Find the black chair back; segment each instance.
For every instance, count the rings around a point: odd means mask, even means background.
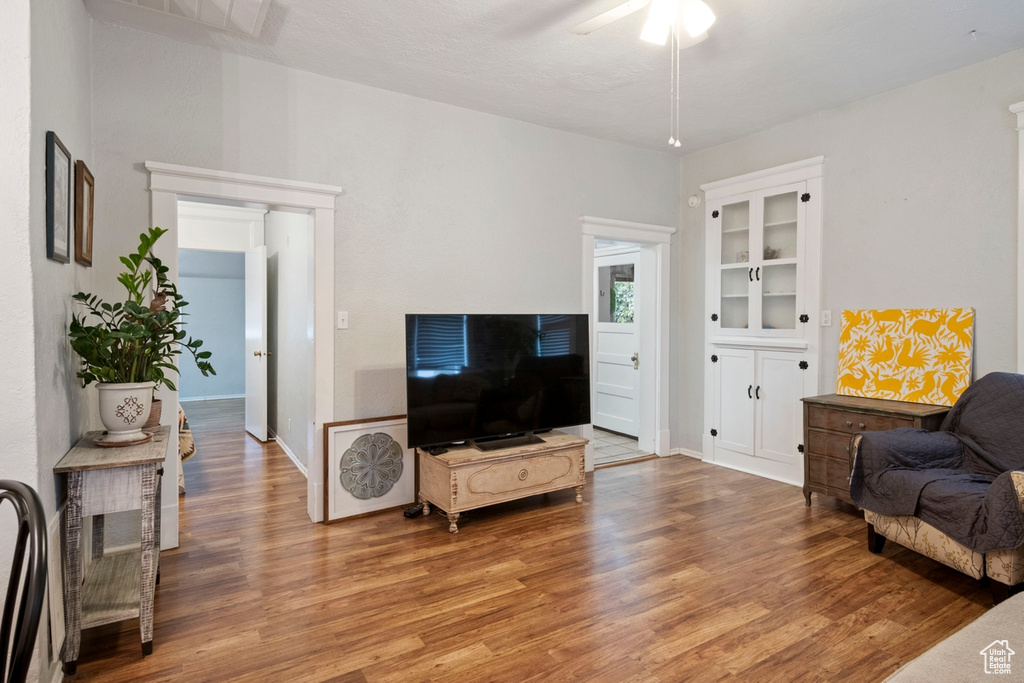
[[[20,482],[0,479],[0,507],[6,499],[11,502],[16,511],[18,527],[17,538],[0,629],[0,642],[4,646],[0,663],[0,683],[21,683],[25,681],[32,656],[43,607],[47,570],[47,544],[45,514],[37,493],[30,487]]]

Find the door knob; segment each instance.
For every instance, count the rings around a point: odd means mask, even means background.
[[[638,369],[639,363],[639,356],[638,352],[636,352],[632,355],[631,359],[634,365],[634,370]]]
[[[253,352],[255,353],[253,354],[255,357],[259,357],[262,356],[262,352],[258,350]]]
[[[255,350],[253,355],[256,357],[259,357],[263,355],[268,356],[268,357],[272,355],[271,351],[262,352],[257,350],[256,352]]]

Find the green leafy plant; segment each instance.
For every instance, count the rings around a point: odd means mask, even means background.
[[[204,376],[217,374],[209,361],[212,352],[201,350],[202,340],[189,338],[184,330],[183,309],[188,304],[167,276],[168,269],[152,252],[153,244],[167,231],[156,226],[141,234],[138,251],[119,258],[126,268],[117,278],[127,292],[127,300],[111,304],[94,295],[80,292],[72,297],[88,311],[86,315],[73,314],[68,334],[72,348],[82,359],[82,368],[77,374],[85,386],[93,382],[106,383],[156,382],[156,387],[165,386],[172,390],[177,389],[167,373],[177,372],[172,358],[187,350]],[[153,290],[151,301],[145,302],[151,286]]]

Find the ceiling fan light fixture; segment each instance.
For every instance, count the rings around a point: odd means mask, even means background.
[[[642,40],[660,45],[665,45],[672,27],[675,22],[679,9],[678,0],[652,0],[650,7],[649,14],[640,36]]]
[[[716,20],[716,16],[707,4],[701,0],[679,0],[678,12],[683,25],[690,36],[695,38],[706,32]]]

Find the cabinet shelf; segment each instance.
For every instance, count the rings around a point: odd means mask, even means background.
[[[796,218],[791,220],[777,221],[764,223],[764,227],[767,228],[778,227],[790,225],[796,226],[797,222]]]
[[[723,299],[738,299],[742,298],[745,299],[750,296],[747,294],[722,294],[721,297]]]
[[[721,231],[723,235],[724,234],[747,232],[749,231],[749,227],[744,227],[740,228],[734,228],[724,229]]]
[[[763,295],[765,297],[796,297],[796,292],[764,292]]]

